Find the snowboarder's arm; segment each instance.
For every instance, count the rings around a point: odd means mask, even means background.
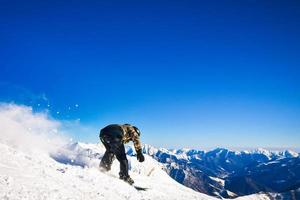
[[[141,150],[142,149],[142,145],[141,144],[139,135],[135,132],[133,132],[132,136],[132,140],[134,144],[135,150],[137,152]]]
[[[137,158],[139,162],[143,162],[145,159],[142,153],[142,148],[139,136],[136,132],[134,136],[132,139],[132,140],[134,144],[135,149],[137,154]]]

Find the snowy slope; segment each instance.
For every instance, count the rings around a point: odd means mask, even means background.
[[[172,179],[160,168],[158,162],[149,157],[146,157],[146,162],[142,164],[138,163],[135,159],[131,159],[131,163],[132,169],[130,173],[138,185],[149,188],[147,191],[138,191],[131,186],[117,178],[118,166],[117,161],[113,166],[112,172],[108,174],[103,173],[98,171],[97,167],[82,167],[77,165],[63,164],[56,161],[47,154],[42,152],[35,151],[30,153],[27,153],[4,144],[0,144],[0,199],[9,199],[13,200],[22,199],[30,199],[34,200],[49,199],[112,199],[116,200],[121,199],[153,199],[157,200],[176,199],[180,200],[187,199],[215,199],[206,195],[194,191],[181,185]],[[93,160],[86,159],[86,163],[91,165],[96,164]],[[75,156],[74,151],[71,156]],[[100,152],[103,150],[99,147]]]

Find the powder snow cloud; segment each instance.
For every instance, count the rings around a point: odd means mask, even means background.
[[[36,150],[40,150],[44,152],[53,152],[58,147],[62,145],[67,142],[67,138],[62,130],[62,124],[58,121],[52,118],[48,115],[47,111],[37,113],[33,112],[32,108],[28,106],[23,105],[19,105],[12,103],[0,103],[0,142],[8,145],[17,148],[28,151]]]

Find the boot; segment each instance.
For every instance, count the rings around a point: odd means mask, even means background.
[[[120,179],[126,182],[131,185],[135,183],[134,182],[132,178],[128,175],[129,176],[121,175],[120,174]]]

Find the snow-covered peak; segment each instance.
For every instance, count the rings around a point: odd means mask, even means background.
[[[262,154],[270,158],[271,158],[272,154],[271,152],[263,148],[258,148],[253,151],[252,152],[252,153],[261,154]]]
[[[143,146],[143,151],[145,154],[152,155],[156,154],[158,151],[158,149],[150,145],[146,144],[144,145]]]
[[[182,148],[175,151],[177,152],[175,153],[180,154],[186,153],[191,149],[187,148]]]
[[[283,155],[286,157],[299,157],[299,154],[296,152],[289,150],[287,150],[283,152]]]

